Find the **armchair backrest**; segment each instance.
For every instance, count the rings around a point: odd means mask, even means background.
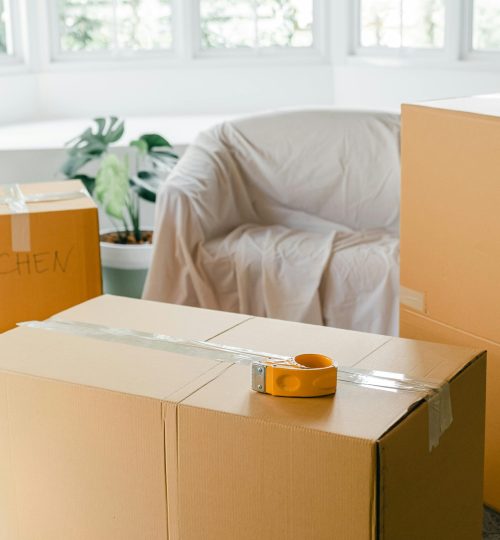
[[[397,230],[399,222],[400,172],[400,115],[385,113],[360,112],[326,109],[279,112],[239,119],[219,126],[221,141],[231,153],[243,177],[257,214],[263,216],[263,220],[272,221],[272,210],[293,210],[357,230],[380,228]]]

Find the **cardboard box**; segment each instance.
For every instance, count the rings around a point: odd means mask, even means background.
[[[453,421],[434,450],[429,450],[428,405],[422,393],[369,387],[340,382],[335,398],[277,398],[250,390],[250,367],[63,333],[23,327],[0,335],[0,537],[11,540],[46,539],[138,540],[301,539],[468,540],[481,537],[485,355],[479,351],[227,313],[112,297],[100,297],[62,313],[60,318],[252,348],[282,354],[319,351],[336,359],[342,366],[408,373],[411,377],[450,382]]]
[[[497,283],[500,272],[500,222],[498,218],[500,205],[500,95],[493,95],[440,101],[403,106],[401,236],[401,336],[485,348],[489,352],[486,424],[485,503],[500,511],[500,288]]]
[[[17,322],[32,319],[43,319],[69,307],[101,294],[101,283],[98,218],[97,209],[91,198],[81,192],[83,186],[79,181],[26,184],[16,187],[14,193],[29,200],[34,197],[47,200],[23,203],[15,199],[11,205],[1,202],[7,196],[11,196],[7,186],[0,185],[0,332],[14,327]],[[13,205],[21,203],[19,213],[13,212]]]

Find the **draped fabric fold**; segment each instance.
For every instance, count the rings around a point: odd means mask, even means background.
[[[157,202],[153,261],[143,298],[305,322],[391,334],[397,333],[399,185],[399,117],[391,114],[320,110],[280,112],[246,118],[222,124],[202,133],[188,149],[162,189]]]

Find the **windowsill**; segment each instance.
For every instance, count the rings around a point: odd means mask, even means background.
[[[185,58],[180,55],[171,54],[163,56],[155,55],[136,55],[128,57],[112,57],[104,56],[100,57],[94,56],[86,58],[82,56],[73,57],[69,55],[53,59],[41,66],[40,73],[59,72],[118,70],[139,70],[160,68],[191,69],[227,67],[272,67],[301,66],[305,67],[310,66],[329,65],[329,57],[320,51],[313,50],[306,53],[302,51],[296,53],[284,51],[280,54],[242,54],[236,53],[208,54],[198,53],[189,58]]]
[[[0,151],[64,149],[66,142],[74,138],[91,124],[90,119],[65,119],[49,121],[22,123],[0,126]],[[176,147],[184,147],[193,142],[198,133],[214,125],[235,117],[235,115],[201,115],[197,116],[165,116],[135,117],[125,118],[126,130],[124,137],[116,147],[125,147],[132,140],[144,133],[155,132],[162,134]]]
[[[390,68],[412,68],[435,69],[444,69],[464,71],[493,71],[498,72],[500,69],[500,54],[490,55],[484,55],[479,54],[469,56],[461,60],[454,60],[446,58],[443,54],[436,53],[436,55],[428,54],[420,56],[375,55],[367,54],[352,54],[345,57],[338,65],[357,67]]]

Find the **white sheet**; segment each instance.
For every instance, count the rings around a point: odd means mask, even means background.
[[[154,255],[144,294],[144,298],[327,325],[392,334],[397,332],[397,235],[399,215],[399,118],[392,114],[343,112],[327,110],[277,113],[223,124],[201,134],[179,163],[160,195],[157,206]]]

